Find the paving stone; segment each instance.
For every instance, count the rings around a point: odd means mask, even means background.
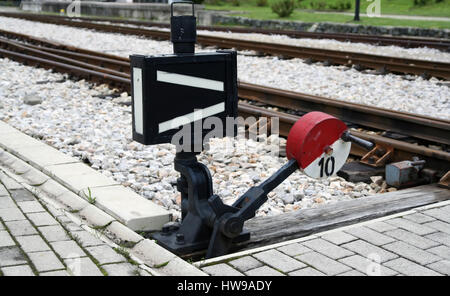
[[[0,220],[0,230],[5,230],[5,229],[2,223],[1,222],[1,217]]]
[[[16,265],[25,264],[27,263],[25,256],[17,246],[13,246],[15,247],[6,247],[0,248],[0,267]]]
[[[51,197],[55,198],[64,193],[70,190],[61,185],[57,182],[51,179],[49,179],[43,184],[34,188],[39,191],[44,192]]]
[[[102,245],[105,243],[103,241],[84,230],[83,231],[79,231],[75,232],[72,233],[72,236],[77,239],[78,243],[79,243],[84,247],[97,246]]]
[[[126,258],[116,252],[110,247],[106,245],[102,245],[98,246],[88,247],[86,249],[98,262],[101,265],[109,263],[117,263],[126,261]]]
[[[4,222],[11,221],[25,220],[26,218],[18,208],[3,208],[5,209],[0,209],[0,217]]]
[[[71,241],[70,240],[66,241],[59,241],[50,243],[55,252],[63,259],[75,258],[82,257],[86,257],[87,255],[79,246],[75,241]]]
[[[17,206],[9,196],[0,196],[0,209],[17,208]]]
[[[17,240],[20,245],[20,246],[26,253],[44,251],[50,251],[50,249],[46,242],[38,235],[32,235],[28,236],[20,236],[16,237]]]
[[[45,210],[38,201],[25,201],[23,202],[18,202],[17,204],[22,211],[22,212],[27,213],[31,213],[44,212]]]
[[[396,219],[387,220],[387,223],[404,229],[415,233],[419,235],[424,235],[432,233],[436,231],[435,229],[414,222],[401,218],[394,218]]]
[[[134,230],[141,230],[146,231],[159,230],[166,223],[170,221],[170,213],[161,207],[149,201],[132,190],[121,185],[114,186],[100,187],[92,188],[91,194],[96,197],[96,205],[101,209],[117,219],[125,225]],[[86,189],[82,192],[87,194]],[[138,207],[139,211],[135,211]]]
[[[435,219],[429,216],[425,215],[421,213],[413,213],[415,214],[411,214],[404,216],[403,217],[403,218],[414,222],[417,223],[421,224],[432,221],[435,221]]]
[[[248,270],[256,268],[263,266],[261,262],[250,256],[247,256],[227,262],[235,268],[242,272],[248,271]]]
[[[57,257],[52,251],[45,251],[47,252],[42,252],[28,253],[28,256],[33,263],[36,268],[38,272],[50,271],[55,270],[62,269],[66,268],[64,266]]]
[[[354,253],[348,250],[333,244],[327,241],[320,238],[316,239],[314,239],[309,241],[303,242],[303,245],[333,259],[337,259],[353,255]]]
[[[31,168],[27,163],[19,159],[15,158],[12,163],[11,162],[8,166],[13,173],[17,175],[22,175],[29,171]]]
[[[399,229],[395,230],[386,232],[386,234],[392,237],[405,242],[418,248],[423,249],[427,249],[438,245],[440,244],[436,242],[415,234],[402,229]]]
[[[114,221],[106,228],[106,232],[113,233],[114,235],[114,241],[116,244],[127,243],[137,243],[143,240],[143,237],[121,223],[116,221]]]
[[[29,185],[34,186],[39,186],[46,182],[50,177],[38,170],[34,168],[30,167],[30,168],[31,169],[24,174],[20,176],[25,179],[28,183]]]
[[[23,187],[23,186],[19,184],[19,183],[7,176],[3,173],[0,172],[0,180],[4,187],[6,187],[6,189],[12,191],[10,190],[22,189]]]
[[[253,253],[253,257],[274,268],[283,272],[288,272],[305,267],[306,265],[293,258],[290,257],[276,250],[272,249],[270,250],[254,254]]]
[[[55,225],[59,225],[59,223],[55,220],[53,216],[52,216],[47,212],[44,212],[40,213],[33,213],[27,214],[28,218],[32,221],[35,226],[44,226]]]
[[[99,268],[93,263],[91,259],[87,257],[82,257],[84,258],[74,258],[66,259],[64,260],[67,266],[68,271],[73,275],[78,276],[101,276],[103,275]]]
[[[362,226],[358,227],[354,227],[346,230],[344,231],[352,235],[368,242],[375,245],[379,246],[396,241],[392,238],[369,228]]]
[[[450,205],[447,205],[445,206],[438,208],[442,210],[445,211],[450,214]]]
[[[328,275],[335,275],[351,270],[351,268],[345,265],[326,256],[316,252],[310,252],[296,257],[301,261],[318,270]]]
[[[258,268],[250,270],[244,273],[248,276],[284,276],[284,274],[274,269],[267,266],[263,266]]]
[[[342,247],[346,248],[365,257],[368,257],[374,254],[375,254],[381,258],[381,262],[384,262],[398,257],[398,255],[394,254],[374,245],[373,245],[361,240],[357,240],[359,241],[355,241],[342,245]]]
[[[353,256],[341,259],[339,261],[367,275],[374,276],[392,276],[398,273],[394,271],[381,265],[381,263],[375,262],[367,258],[363,257],[359,255],[355,255]]]
[[[117,185],[118,183],[113,180],[94,170],[85,164],[80,162],[72,163],[54,165],[46,167],[46,171],[47,171],[64,185],[73,190],[77,192],[85,188],[91,187],[95,187]]]
[[[20,236],[27,235],[38,234],[38,233],[32,224],[27,220],[22,220],[18,221],[15,221],[5,222],[6,226],[9,230],[13,236]]]
[[[57,218],[61,216],[65,216],[65,214],[63,210],[59,208],[55,208],[53,205],[49,204],[45,204],[46,207],[49,214],[55,218],[58,222]]]
[[[33,276],[35,275],[29,265],[17,265],[19,266],[14,266],[6,267],[2,268],[2,271],[5,276]]]
[[[352,271],[348,271],[340,274],[337,276],[366,276],[365,274],[360,272],[356,270],[350,270]]]
[[[377,221],[379,222],[370,223],[365,225],[365,226],[381,233],[384,232],[397,229],[398,228],[394,226],[389,224],[382,221]]]
[[[450,260],[450,247],[442,245],[438,246],[433,248],[427,249],[427,251],[434,254],[439,256],[444,259]]]
[[[289,276],[325,276],[325,274],[317,270],[310,267],[307,267],[302,269],[288,273]]]
[[[0,185],[0,197],[3,196],[9,196],[9,194],[5,187],[1,184]]]
[[[15,244],[15,243],[12,239],[8,232],[5,230],[1,230],[0,233],[0,249],[1,247],[14,246]]]
[[[427,238],[440,243],[447,246],[450,246],[450,234],[445,233],[441,232],[438,232],[425,236]]]
[[[450,234],[450,224],[448,223],[437,220],[436,221],[425,223],[422,225],[429,227],[430,227],[445,233]]]
[[[289,256],[295,256],[303,254],[312,250],[298,243],[294,243],[292,244],[286,245],[278,248],[276,249],[288,255]]]
[[[444,210],[440,208],[436,208],[428,210],[422,212],[422,214],[424,214],[434,218],[437,219],[441,220],[445,222],[450,223],[450,216],[447,210]]]
[[[400,273],[404,275],[411,276],[435,276],[440,275],[439,273],[410,261],[404,258],[398,258],[391,261],[383,263],[383,265]]]
[[[120,263],[116,264],[111,264],[103,265],[102,267],[108,274],[108,276],[136,276],[140,275],[140,273],[138,267],[133,265],[129,263]]]
[[[68,191],[58,196],[57,198],[60,202],[71,210],[75,210],[78,211],[90,205],[89,202],[83,199],[79,196],[71,191]]]
[[[339,245],[350,242],[351,241],[357,240],[357,238],[349,234],[342,231],[335,231],[321,236],[321,238],[322,238],[334,244]]]
[[[150,266],[157,266],[169,262],[177,256],[165,249],[158,245],[154,240],[145,239],[136,244],[132,249],[134,253],[138,255],[143,262]]]
[[[448,276],[449,274],[450,276],[450,260],[443,260],[431,264],[427,266],[429,268],[440,273]]]
[[[224,263],[220,263],[220,264],[213,265],[202,268],[200,269],[203,271],[213,276],[243,276],[243,274],[235,269]]]
[[[67,231],[75,233],[81,231],[83,231],[83,229],[77,224],[73,222],[69,222],[71,223],[63,224],[65,229],[67,229]]]
[[[50,242],[61,241],[70,240],[70,238],[67,233],[61,225],[54,225],[52,226],[44,226],[38,227],[39,230],[47,241]]]
[[[25,147],[21,149],[17,149],[18,151],[26,161],[31,163],[38,167],[46,167],[52,165],[60,164],[65,163],[77,162],[77,159],[66,155],[60,152],[56,149],[47,145],[43,144],[38,144],[33,147]],[[36,157],[37,154],[40,157]]]
[[[15,190],[10,190],[11,196],[16,202],[30,201],[34,201],[35,199],[35,198],[32,193],[25,189],[19,189]]]
[[[398,241],[384,246],[382,247],[386,249],[398,254],[400,256],[418,263],[424,265],[432,263],[438,261],[440,258],[437,256],[408,244],[401,241]]]
[[[53,271],[40,273],[39,276],[70,276],[70,274],[65,270],[59,270],[57,271]]]
[[[184,260],[179,257],[174,257],[167,263],[169,264],[162,266],[164,267],[157,268],[157,273],[162,275],[179,276],[203,276],[208,275],[193,265],[188,263]]]

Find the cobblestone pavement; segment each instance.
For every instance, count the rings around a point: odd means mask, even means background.
[[[112,247],[95,235],[76,224],[60,210],[38,199],[21,185],[2,172],[0,166],[0,275],[11,276],[65,276],[69,275],[96,276],[108,275],[113,276],[140,275],[151,275],[148,272],[138,267],[123,249]]]
[[[333,275],[352,276],[375,275],[389,276],[394,275],[427,276],[450,275],[450,202],[443,202],[435,205],[422,207],[417,209],[388,217],[318,234],[286,243],[279,244],[274,247],[245,252],[226,257],[222,260],[205,261],[198,263],[202,270],[211,275],[262,276],[303,276]]]

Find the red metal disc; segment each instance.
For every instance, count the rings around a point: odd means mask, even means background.
[[[287,141],[286,150],[287,159],[296,159],[300,168],[312,177],[324,177],[329,176],[338,171],[345,162],[348,156],[351,144],[340,139],[343,132],[347,130],[346,124],[340,120],[332,116],[322,112],[315,111],[306,114],[299,119],[290,130]],[[332,158],[332,164],[327,163],[328,167],[324,167],[324,162],[331,162],[327,159]],[[314,164],[314,168],[310,167]]]

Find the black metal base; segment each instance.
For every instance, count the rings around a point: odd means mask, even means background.
[[[171,252],[179,256],[191,254],[200,251],[207,250],[209,245],[210,241],[209,239],[200,241],[192,242],[187,242],[183,240],[177,239],[178,231],[168,232],[158,232],[151,235],[152,238],[160,245]],[[250,238],[250,233],[248,230],[244,229],[239,236],[233,239],[233,244],[248,241]]]

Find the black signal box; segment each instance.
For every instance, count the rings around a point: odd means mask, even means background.
[[[218,52],[177,54],[153,56],[135,55],[130,56],[131,61],[132,101],[132,114],[133,140],[146,145],[172,142],[172,137],[187,124],[191,124],[191,131],[195,130],[194,124],[198,124],[200,120],[202,128],[204,120],[213,116],[221,119],[224,137],[226,133],[226,117],[236,117],[238,100],[237,95],[237,71],[236,52],[232,51],[216,51]],[[202,138],[217,127],[212,126],[207,129],[201,128]]]

